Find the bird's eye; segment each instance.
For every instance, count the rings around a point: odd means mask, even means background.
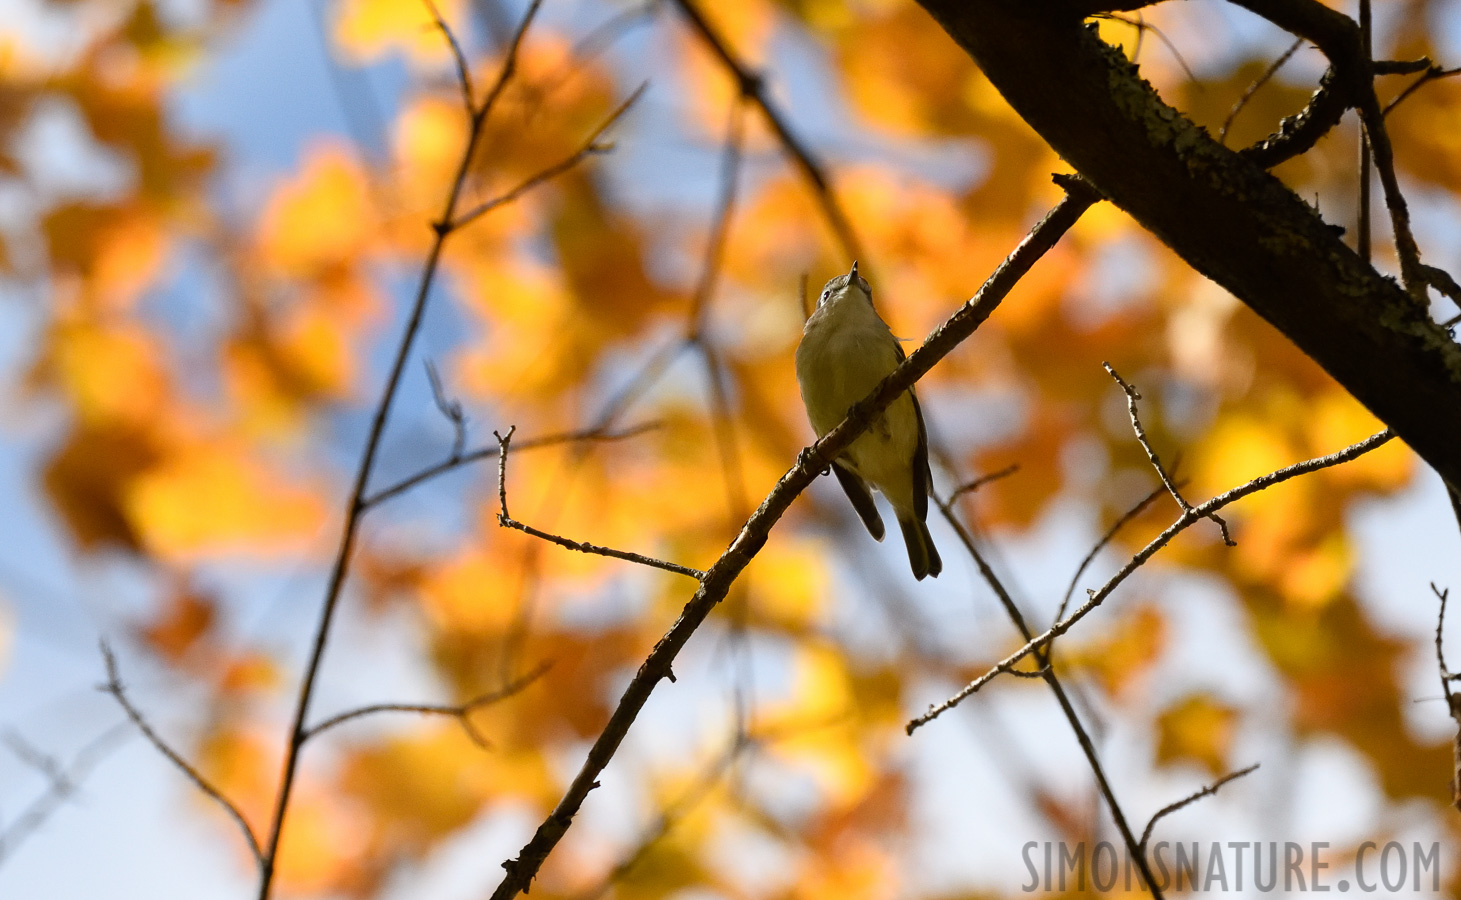
[[[820,305],[825,303],[828,299],[830,295],[830,290],[824,290],[821,294],[819,298],[818,304]]]

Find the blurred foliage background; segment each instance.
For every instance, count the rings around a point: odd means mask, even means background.
[[[0,715],[13,741],[67,762],[105,737],[75,796],[3,847],[0,891],[13,896],[246,896],[255,875],[237,833],[93,691],[105,636],[148,717],[264,831],[299,677],[367,422],[469,129],[448,47],[422,0],[9,0],[0,30],[0,271],[3,275],[6,518],[0,561],[6,643]],[[451,239],[373,482],[379,488],[447,457],[455,432],[436,407],[423,360],[467,414],[469,448],[512,424],[521,440],[573,430],[655,426],[619,440],[565,443],[514,455],[507,484],[516,518],[571,537],[707,567],[810,437],[792,370],[806,290],[847,269],[851,252],[810,181],[674,1],[548,0],[469,168],[467,204],[493,197],[567,156],[642,82],[647,92],[605,136],[614,146],[487,214]],[[834,485],[821,482],[800,500],[655,697],[532,892],[549,898],[1018,896],[1025,841],[1116,840],[1071,732],[1039,682],[1003,681],[910,739],[902,725],[1022,643],[947,526],[932,524],[947,567],[938,582],[912,582],[896,538],[875,546]],[[1237,547],[1197,526],[1057,646],[1059,662],[1134,822],[1238,766],[1264,768],[1160,826],[1170,840],[1329,840],[1339,861],[1365,840],[1455,841],[1449,722],[1433,668],[1434,581],[1457,588],[1458,535],[1438,480],[1398,444],[1252,497],[1230,512]],[[531,687],[471,715],[484,749],[452,719],[383,714],[341,726],[310,745],[281,850],[281,897],[479,897],[559,796],[631,674],[691,594],[688,579],[560,549],[499,527],[492,458],[436,478],[370,512],[313,709],[316,719],[368,702],[462,702],[552,663]],[[1146,429],[1193,499],[1361,439],[1381,426],[1282,337],[1110,206],[1098,205],[1028,276],[982,330],[920,383],[940,492],[1018,464],[959,504],[1034,623],[1050,622],[1079,560],[1108,525],[1157,485],[1102,360],[1141,388]],[[885,319],[915,342],[963,302],[1060,194],[1049,174],[1066,170],[927,15],[909,0],[743,0],[699,9],[826,171]],[[1240,10],[1215,2],[1159,5],[1137,22],[1100,23],[1169,100],[1214,133],[1290,39]],[[1389,120],[1427,262],[1461,265],[1461,78],[1425,84]],[[1276,174],[1353,235],[1357,202],[1357,134],[1352,119]],[[1377,2],[1376,56],[1461,63],[1461,3]],[[493,79],[522,8],[515,0],[438,0],[480,87]],[[1305,46],[1233,118],[1226,143],[1246,146],[1303,106],[1324,64]],[[1176,516],[1165,495],[1127,527],[1075,587],[1078,598]],[[15,827],[48,785],[21,752],[0,761],[0,826]],[[106,846],[96,867],[60,865]],[[1382,101],[1408,83],[1384,78]]]

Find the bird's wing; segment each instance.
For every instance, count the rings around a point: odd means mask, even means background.
[[[868,486],[861,478],[838,463],[833,461],[831,468],[855,510],[875,540],[881,541],[885,533],[884,525]]]

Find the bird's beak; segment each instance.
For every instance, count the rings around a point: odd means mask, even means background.
[[[856,260],[853,260],[849,274],[849,280],[854,281],[858,278],[858,264]]]

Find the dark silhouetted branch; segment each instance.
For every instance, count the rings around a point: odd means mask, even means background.
[[[1103,366],[1126,394],[1130,421],[1134,432],[1149,461],[1157,473],[1162,483],[1184,513],[1190,512],[1193,508],[1184,498],[1161,462],[1150,442],[1140,421],[1137,405],[1141,395],[1135,387],[1124,381],[1109,363],[1103,362]],[[1223,541],[1228,546],[1236,546],[1231,538],[1227,524],[1220,516],[1213,513],[1206,516],[1220,526]]]
[[[619,105],[585,140],[576,150],[559,161],[530,176],[505,193],[478,205],[451,221],[452,230],[466,226],[480,217],[500,207],[516,200],[536,187],[568,171],[590,156],[605,153],[612,149],[612,144],[599,144],[599,138],[634,105],[648,87],[644,83]]]
[[[102,641],[100,645],[107,673],[107,680],[100,689],[114,697],[132,722],[149,742],[202,792],[222,808],[234,821],[245,840],[256,861],[262,866],[264,855],[252,829],[238,808],[217,788],[194,767],[160,737],[126,695],[125,688],[120,676],[114,653],[106,642]]]
[[[1103,602],[1130,574],[1143,565],[1178,534],[1209,515],[1244,497],[1301,475],[1346,462],[1379,447],[1393,438],[1394,434],[1387,429],[1333,454],[1304,461],[1254,479],[1185,512],[1171,525],[1142,549],[1098,590],[1090,592],[1089,599],[1071,614],[1003,660],[943,703],[931,707],[925,714],[910,721],[906,727],[908,734],[930,722],[982,688],[1002,672],[1008,671],[1023,658],[1063,634]]]
[[[311,738],[334,727],[359,718],[384,712],[404,712],[420,714],[451,716],[457,718],[462,728],[473,741],[485,750],[490,747],[489,742],[471,722],[471,714],[478,709],[491,705],[520,693],[544,675],[551,667],[551,662],[544,662],[526,675],[497,690],[481,694],[459,705],[386,703],[369,705],[342,712],[308,728],[306,732],[306,739]]]
[[[844,421],[799,454],[796,464],[784,474],[718,560],[703,574],[699,587],[678,618],[638,669],[559,803],[543,821],[516,858],[504,861],[505,877],[493,894],[494,900],[506,900],[528,889],[547,856],[562,838],[658,683],[672,676],[671,666],[685,644],[726,594],[766,540],[769,533],[791,504],[870,423],[878,414],[977,329],[995,309],[1012,288],[1098,198],[1085,182],[1074,178],[1062,178],[1067,196],[1032,230],[971,298],[940,326],[864,399],[853,405]]]
[[[1261,764],[1254,764],[1243,769],[1232,772],[1183,799],[1164,807],[1152,816],[1147,825],[1140,840],[1140,846],[1143,854],[1155,827],[1161,819],[1215,793],[1225,785],[1258,769]]]
[[[838,201],[824,166],[791,129],[785,117],[767,96],[764,79],[740,59],[709,23],[693,0],[674,0],[694,30],[733,77],[742,96],[755,104],[788,154],[792,157],[812,187],[818,202],[844,253],[851,259],[861,258],[860,245],[851,223]]]
[[[687,576],[698,580],[704,578],[705,573],[699,570],[640,554],[573,540],[535,528],[513,519],[508,512],[506,493],[506,462],[514,428],[509,429],[506,436],[494,431],[499,443],[498,490],[500,506],[498,521],[500,526],[521,531],[535,537],[575,551],[618,559]]]

